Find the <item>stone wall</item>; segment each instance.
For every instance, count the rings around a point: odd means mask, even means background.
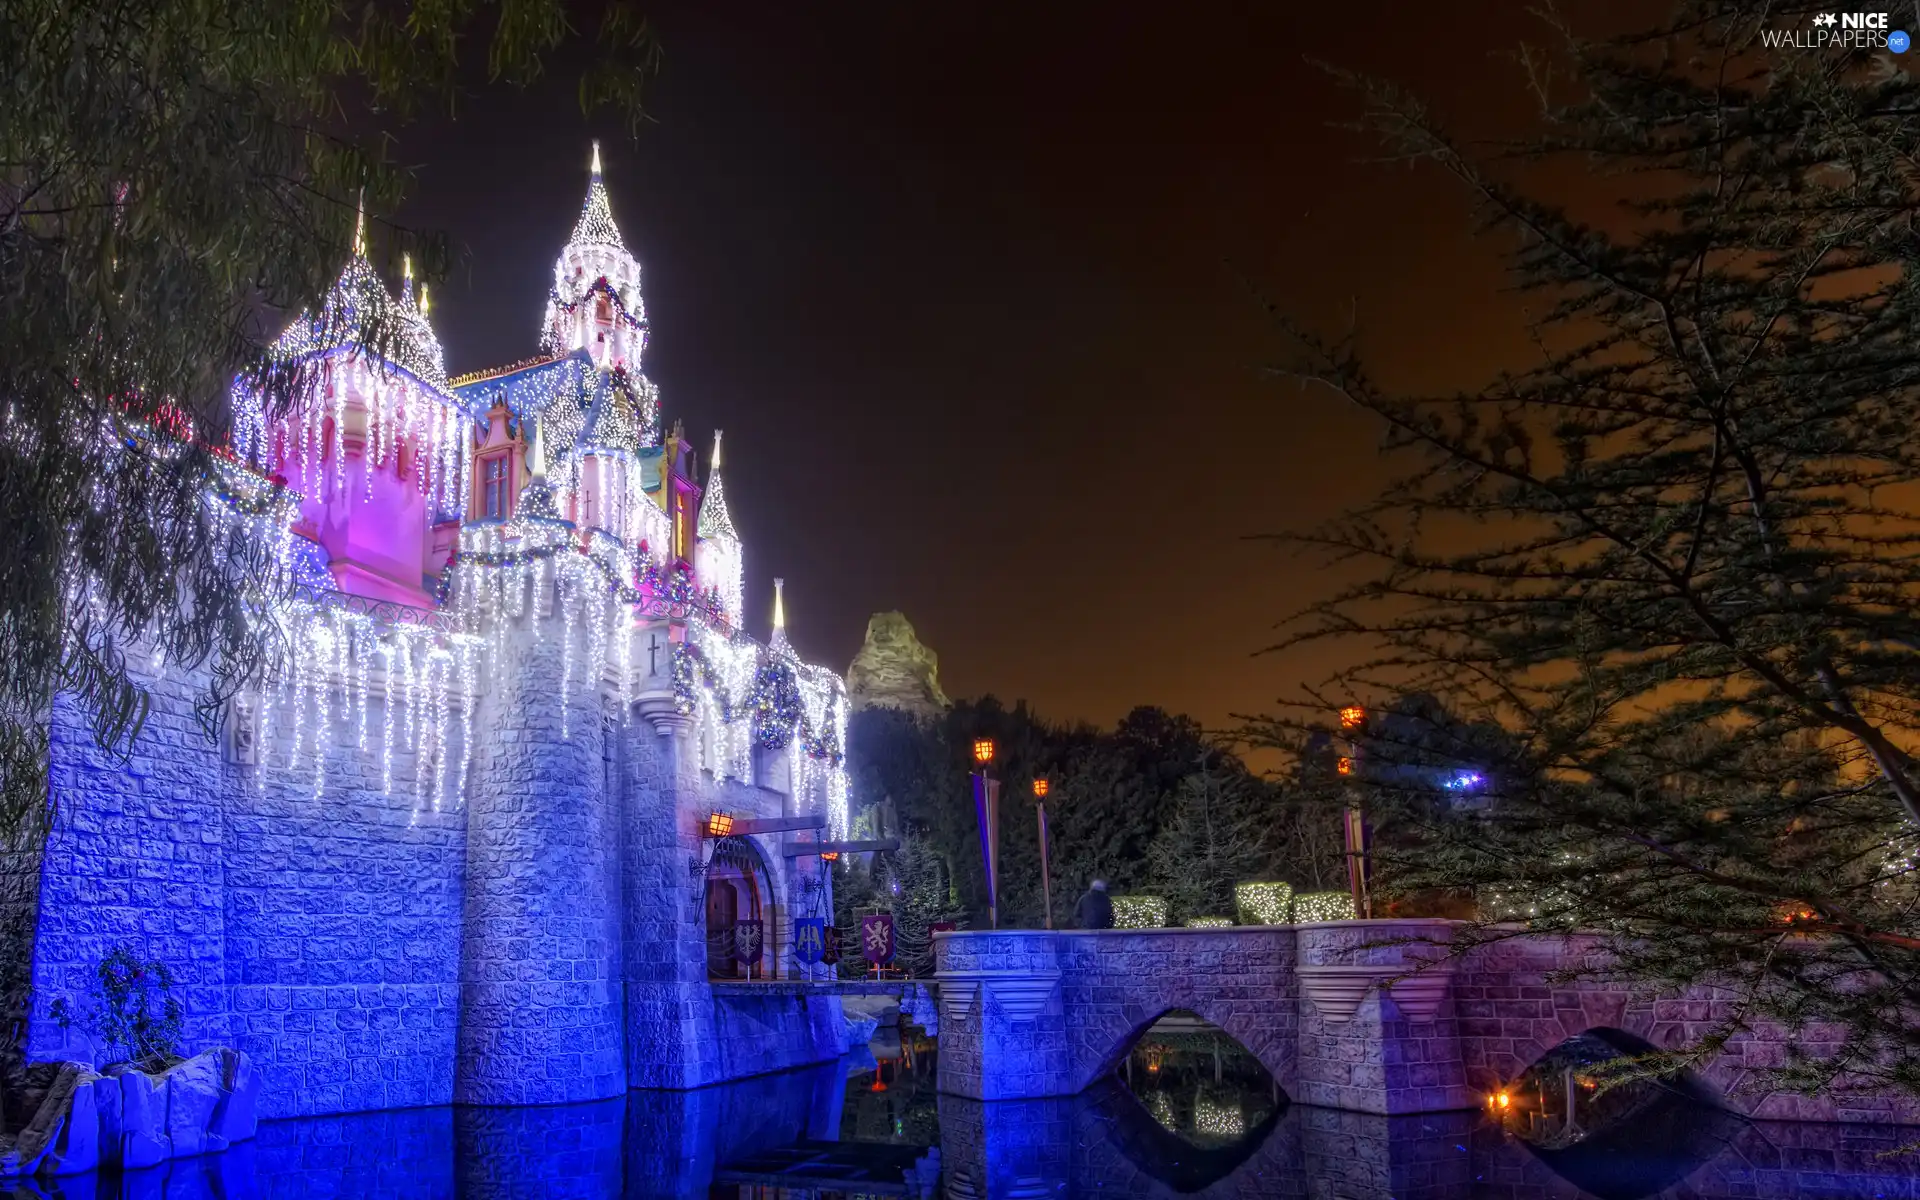
[[[475,758],[475,777],[469,800],[456,1101],[473,1104],[538,1104],[607,1098],[626,1090],[620,998],[620,939],[613,899],[619,865],[617,799],[609,793],[605,726],[597,688],[561,687],[570,627],[551,620],[544,637],[510,637],[505,661],[496,661],[480,724],[488,733]]]
[[[474,745],[462,798],[457,767],[422,781],[403,737],[386,764],[381,751],[386,716],[377,683],[369,689],[366,742],[336,689],[322,772],[316,771],[313,714],[269,713],[259,748],[266,767],[236,763],[194,720],[201,679],[172,669],[152,675],[153,714],[128,761],[100,753],[78,707],[63,696],[53,709],[51,790],[59,815],[41,853],[0,856],[0,932],[10,912],[32,931],[30,1058],[98,1059],[94,1047],[50,1019],[54,998],[82,999],[96,963],[117,945],[172,968],[188,1013],[184,1050],[232,1043],[255,1059],[264,1080],[260,1111],[266,1118],[435,1104],[553,1102],[616,1095],[628,1086],[682,1088],[834,1056],[819,1034],[825,1019],[801,1006],[775,1020],[738,1010],[730,1016],[739,1046],[724,1056],[705,970],[704,912],[687,861],[703,852],[699,822],[714,806],[744,815],[782,815],[792,802],[778,791],[712,781],[685,732],[603,711],[607,692],[580,685],[586,653],[576,645],[562,735],[560,622],[536,635],[524,628],[508,640],[511,669],[494,672],[473,715]],[[757,838],[772,888],[774,969],[785,967],[795,881],[776,834]],[[450,762],[463,754],[455,713]]]

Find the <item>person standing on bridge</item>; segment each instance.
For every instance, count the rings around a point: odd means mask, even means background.
[[[1087,892],[1081,896],[1077,903],[1075,913],[1077,927],[1083,929],[1111,929],[1113,925],[1113,905],[1107,894],[1107,882],[1101,879],[1093,879]]]

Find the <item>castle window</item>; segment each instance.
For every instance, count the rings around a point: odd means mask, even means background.
[[[482,516],[492,519],[503,519],[507,516],[510,503],[508,487],[508,456],[497,455],[483,461]]]

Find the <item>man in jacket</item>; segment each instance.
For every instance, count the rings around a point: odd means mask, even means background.
[[[1113,925],[1113,910],[1111,901],[1107,894],[1107,882],[1101,879],[1095,879],[1091,883],[1087,892],[1081,896],[1077,903],[1075,913],[1077,926],[1082,929],[1111,929]]]

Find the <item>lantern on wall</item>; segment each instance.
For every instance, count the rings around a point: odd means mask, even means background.
[[[838,851],[822,851],[819,856],[822,861],[830,863],[837,861],[840,855]]]
[[[995,744],[992,738],[983,737],[974,739],[972,748],[975,762],[983,766],[990,764],[995,756]]]
[[[711,812],[707,819],[705,829],[705,836],[718,839],[730,836],[734,825],[734,818],[729,814],[718,812]]]

